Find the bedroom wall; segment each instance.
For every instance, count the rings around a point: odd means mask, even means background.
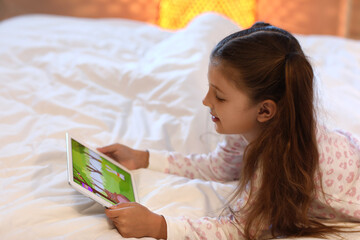
[[[356,39],[360,39],[360,0],[256,0],[256,19],[270,22],[275,25],[282,27],[294,33],[307,34],[324,34],[342,36]],[[161,0],[0,0],[0,19],[5,19],[13,16],[31,13],[43,13],[82,17],[99,18],[103,17],[120,18],[128,18],[157,24],[159,19],[159,4]],[[173,0],[175,6],[179,2],[184,0]],[[195,0],[191,3],[197,5]]]
[[[349,29],[349,36],[350,36],[356,39],[360,39],[360,0],[352,0],[352,7],[351,5],[352,10],[350,18],[350,24],[351,22]]]
[[[0,0],[0,20],[19,15],[33,13],[37,13],[62,15],[78,17],[99,18],[105,17],[110,18],[127,18],[142,21],[153,23],[157,22],[159,0]]]
[[[273,24],[295,33],[306,34],[323,34],[334,35],[353,38],[360,39],[360,0],[296,0],[292,1],[286,0],[257,0],[257,19],[270,22]]]

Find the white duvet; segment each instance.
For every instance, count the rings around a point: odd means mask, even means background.
[[[107,220],[102,207],[74,190],[67,184],[65,141],[65,132],[69,132],[94,147],[120,142],[142,150],[147,148],[194,153],[210,152],[214,148],[220,137],[214,132],[208,111],[201,102],[207,89],[207,68],[209,52],[219,40],[238,29],[232,22],[217,15],[207,14],[199,17],[182,31],[170,32],[142,23],[119,19],[107,20],[95,20],[39,15],[19,17],[0,22],[0,239],[121,239],[120,235]],[[343,129],[360,136],[360,42],[325,36],[298,36],[305,51],[310,57],[316,72],[319,88],[319,105],[321,121],[330,126]],[[143,169],[135,171],[137,190],[141,203],[157,213],[173,216],[185,215],[194,217],[217,216],[236,183],[219,183],[188,179]],[[360,239],[360,233],[344,234],[347,239]]]

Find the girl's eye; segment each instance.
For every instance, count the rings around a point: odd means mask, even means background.
[[[223,102],[226,100],[219,97],[217,95],[215,96],[218,101]]]

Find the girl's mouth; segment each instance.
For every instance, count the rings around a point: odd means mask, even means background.
[[[217,122],[221,120],[215,116],[211,113],[210,112],[212,120],[213,122]]]

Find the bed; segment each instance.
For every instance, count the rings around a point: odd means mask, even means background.
[[[30,15],[12,18],[0,23],[0,233],[1,239],[91,239],[122,239],[105,216],[103,207],[75,191],[67,184],[65,132],[69,132],[94,147],[120,142],[139,149],[153,149],[175,151],[186,153],[204,153],[213,150],[221,137],[214,132],[208,109],[202,106],[202,100],[207,90],[207,73],[208,57],[212,48],[222,37],[240,29],[229,20],[214,14],[205,14],[198,17],[182,30],[174,32],[143,23],[124,19],[86,19],[45,15]],[[319,119],[331,128],[339,128],[360,136],[360,41],[328,36],[297,36],[315,68],[318,91]],[[134,171],[140,202],[155,212],[171,216],[187,215],[191,217],[218,216],[229,195],[235,187],[235,182],[220,183],[189,179],[144,169]],[[344,239],[360,239],[360,233],[343,234]]]

